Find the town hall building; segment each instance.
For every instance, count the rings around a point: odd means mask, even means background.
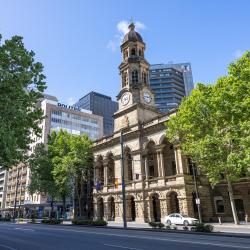
[[[140,34],[135,31],[135,27],[132,22],[129,26],[129,31],[125,36],[121,45],[122,61],[119,67],[121,78],[121,89],[117,96],[119,106],[118,110],[114,115],[114,133],[110,136],[95,141],[93,149],[94,155],[94,181],[95,185],[93,194],[94,212],[95,219],[103,219],[117,221],[121,221],[123,217],[122,201],[121,154],[121,136],[123,140],[123,145],[125,172],[126,202],[126,216],[128,221],[146,222],[153,221],[163,221],[164,217],[171,213],[181,213],[198,218],[195,191],[191,161],[181,153],[179,145],[172,145],[167,139],[165,135],[169,118],[173,113],[162,114],[155,107],[154,95],[149,84],[149,64],[145,58],[145,44]],[[197,184],[202,210],[202,217],[206,222],[217,218],[218,212],[222,212],[230,217],[230,210],[229,201],[226,197],[226,191],[220,191],[212,189],[206,178],[197,171]]]

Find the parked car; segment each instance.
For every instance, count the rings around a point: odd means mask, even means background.
[[[175,213],[165,216],[165,222],[167,225],[176,224],[181,224],[185,226],[197,224],[195,223],[198,223],[198,220],[195,218],[189,217],[189,216],[177,213]]]

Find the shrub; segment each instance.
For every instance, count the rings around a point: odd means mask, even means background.
[[[107,226],[108,222],[107,224],[107,221],[101,220],[95,220],[97,221],[92,221],[92,225],[95,226]]]
[[[193,227],[191,228],[195,228],[195,229],[191,231],[204,232],[212,232],[213,230],[213,226],[209,224],[199,223],[198,223]]]
[[[190,229],[186,226],[184,226],[183,229],[184,231],[188,231]]]
[[[204,227],[204,231],[207,232],[212,232],[214,228],[215,227],[209,224],[206,224]]]
[[[2,217],[1,216],[0,221],[8,222],[11,221],[11,218],[7,217],[6,218]]]
[[[45,219],[41,220],[41,223],[46,224],[59,224],[63,221],[53,218],[49,219]]]
[[[171,229],[171,226],[170,225],[166,225],[166,229],[169,230]]]
[[[160,222],[150,222],[148,223],[150,227],[151,226],[153,228],[157,228],[161,229],[164,228],[164,224]]]
[[[90,220],[78,219],[74,219],[73,221],[72,219],[72,224],[77,225],[85,225],[100,226],[107,226],[108,223],[106,221],[102,220],[96,220],[94,221]]]
[[[177,230],[177,226],[174,224],[172,224],[172,228],[173,230]]]

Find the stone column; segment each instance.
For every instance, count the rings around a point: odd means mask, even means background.
[[[149,174],[148,163],[148,159],[146,155],[144,159],[145,159],[145,165],[144,163],[145,170],[146,180],[147,182],[149,178]]]
[[[181,154],[181,151],[179,146],[175,146],[174,150],[175,154],[175,158],[176,166],[177,174],[183,174],[185,171],[186,173],[185,168],[185,163],[183,158]]]
[[[157,159],[158,173],[158,177],[162,177],[162,164],[161,157],[161,153],[160,149],[157,149],[156,151],[157,155]]]
[[[108,164],[105,160],[105,162],[103,162],[104,172],[104,185],[105,187],[108,183]]]

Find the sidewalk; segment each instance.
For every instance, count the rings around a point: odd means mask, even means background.
[[[241,222],[241,224],[240,225],[236,225],[233,223],[225,223],[221,224],[217,223],[208,223],[214,226],[214,232],[236,233],[243,234],[250,234],[250,221],[249,223]],[[142,223],[132,222],[128,222],[127,225],[128,228],[152,228],[147,224],[149,223]],[[123,227],[123,222],[117,222],[109,221],[108,224],[108,226],[113,227]],[[184,226],[179,225],[178,227],[182,228]]]

